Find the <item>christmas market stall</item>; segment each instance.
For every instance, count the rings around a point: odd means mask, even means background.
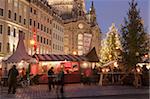
[[[56,75],[57,74],[61,68],[62,63],[64,67],[65,79],[65,83],[76,83],[80,82],[80,65],[85,63],[87,62],[87,58],[83,57],[85,56],[71,55],[65,55],[49,54],[36,54],[33,56],[37,59],[38,63],[39,64],[32,65],[31,68],[31,72],[32,74],[36,74],[43,75],[40,79],[40,82],[43,83],[47,83],[47,73],[49,69],[49,68],[54,67],[54,71]]]
[[[96,53],[95,48],[93,48],[88,54],[84,56],[85,55],[79,56],[81,55],[70,55],[72,54],[66,55],[50,54],[35,54],[34,57],[35,58],[37,59],[38,63],[31,66],[31,73],[35,75],[36,74],[43,75],[40,80],[41,83],[47,83],[47,73],[49,69],[49,68],[54,67],[54,71],[56,75],[58,73],[60,69],[62,64],[63,64],[64,68],[65,78],[65,83],[77,83],[81,82],[81,75],[84,71],[84,70],[88,68],[92,69],[92,64],[99,61]]]
[[[28,54],[26,51],[25,45],[24,44],[24,40],[25,34],[21,31],[19,31],[19,39],[16,50],[15,49],[14,53],[5,60],[3,60],[3,64],[2,67],[3,75],[5,76],[4,72],[8,71],[13,65],[16,65],[18,70],[20,74],[20,76],[24,68],[25,72],[28,70],[30,70],[29,65],[32,63],[36,62],[36,59],[33,58],[29,55]]]

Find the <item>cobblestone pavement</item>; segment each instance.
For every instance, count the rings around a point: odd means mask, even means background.
[[[77,99],[75,98],[80,99],[80,98],[89,99],[95,99],[95,98],[99,99],[99,98],[99,97],[110,96],[122,95],[124,98],[122,99],[127,99],[123,96],[127,96],[131,95],[133,96],[137,94],[138,95],[145,95],[146,93],[147,97],[148,97],[149,93],[149,89],[148,87],[136,88],[135,88],[131,86],[97,86],[95,85],[87,86],[80,84],[68,84],[70,85],[65,85],[64,94],[65,99],[73,99],[71,98]],[[33,85],[35,86],[30,86],[26,88],[18,88],[16,94],[7,94],[7,89],[9,88],[4,87],[0,89],[1,93],[0,95],[0,99],[57,99],[60,94],[57,94],[55,89],[50,92],[48,90],[48,86],[46,85]],[[132,99],[139,99],[137,98],[129,98]],[[100,98],[100,99],[104,99],[105,98]],[[144,98],[147,99],[149,99],[148,98]],[[120,97],[119,99],[121,99]]]

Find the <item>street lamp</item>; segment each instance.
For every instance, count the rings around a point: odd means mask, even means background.
[[[73,51],[73,55],[77,55],[77,52],[75,51]]]
[[[35,42],[32,38],[32,40],[30,40],[30,44],[33,45],[35,44]]]
[[[33,40],[30,40],[30,43],[33,47],[34,52],[36,53],[36,44],[35,40],[31,39]],[[31,49],[31,51],[32,51],[32,50]]]

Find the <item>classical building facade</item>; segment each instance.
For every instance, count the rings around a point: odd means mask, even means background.
[[[100,45],[100,40],[101,32],[96,20],[96,12],[94,7],[94,3],[92,2],[91,6],[89,11],[86,11],[85,7],[85,3],[84,0],[48,0],[50,5],[58,10],[63,20],[64,26],[64,50],[65,54],[75,54],[82,55],[88,53],[93,47],[97,47],[96,48],[97,53],[99,53]]]
[[[84,0],[1,0],[0,7],[0,61],[6,57],[11,55],[16,50],[18,39],[18,35],[19,31],[23,31],[24,34],[25,32],[25,43],[26,49],[30,55],[32,55],[36,52],[38,54],[75,54],[82,55],[87,53],[94,47],[96,47],[97,54],[99,52],[100,46],[100,40],[101,32],[96,20],[96,13],[93,1],[92,3],[89,11],[86,11],[85,7],[85,3]]]
[[[39,54],[48,54],[53,53],[62,54],[64,49],[63,43],[64,35],[64,27],[63,25],[61,16],[57,13],[58,11],[50,6],[47,1],[43,0],[1,0],[0,7],[0,60],[3,60],[1,59],[10,55],[16,50],[18,39],[18,35],[19,31],[23,31],[24,34],[25,32],[25,42],[26,50],[27,50],[29,54],[34,54],[35,52]],[[32,40],[32,45],[31,43]]]

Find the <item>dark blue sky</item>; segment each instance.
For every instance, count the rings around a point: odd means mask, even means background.
[[[124,17],[127,17],[127,14],[129,6],[128,2],[132,0],[93,0],[94,2],[95,7],[97,16],[97,20],[102,32],[102,33],[106,33],[107,32],[109,27],[111,26],[112,22],[114,22],[115,23],[117,28],[118,28],[121,26],[119,25],[124,23]],[[150,22],[150,20],[148,20],[148,17],[150,13],[149,11],[150,7],[150,1],[148,0],[136,0],[138,4],[138,6],[136,7],[140,8],[140,15],[144,21],[144,27],[148,29],[148,26]],[[88,9],[90,7],[91,3],[92,0],[85,0],[86,2],[86,8]],[[148,30],[149,32],[150,34],[150,29]]]

